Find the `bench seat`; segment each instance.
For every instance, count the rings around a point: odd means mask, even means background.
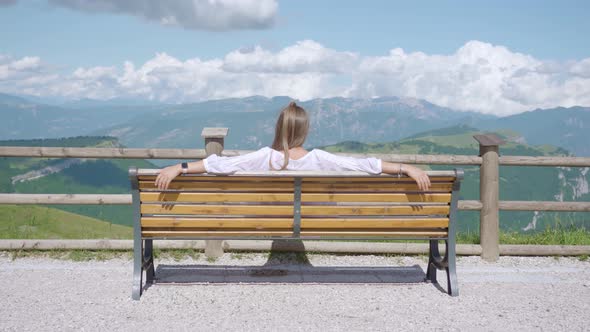
[[[152,243],[154,239],[253,239],[336,240],[417,239],[430,241],[430,256],[427,277],[429,281],[436,281],[436,269],[446,269],[449,295],[457,295],[454,252],[456,209],[462,171],[429,171],[432,187],[427,191],[420,191],[412,178],[387,175],[370,175],[360,172],[295,172],[291,171],[265,172],[242,172],[230,175],[188,174],[175,178],[167,190],[161,191],[153,184],[159,170],[130,168],[134,212],[135,265],[133,299],[139,299],[142,289],[143,272],[146,271],[146,282],[152,282],[154,277]],[[441,259],[438,249],[438,241],[445,241],[447,248],[445,257]]]

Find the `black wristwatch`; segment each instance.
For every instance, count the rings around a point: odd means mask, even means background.
[[[184,174],[188,173],[188,163],[186,162],[185,162],[181,163],[181,165],[182,173]]]

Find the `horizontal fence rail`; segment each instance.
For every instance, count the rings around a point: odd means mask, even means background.
[[[67,158],[130,159],[201,159],[206,158],[207,154],[204,149],[148,149],[126,148],[82,148],[48,147],[0,146],[0,156],[7,157]],[[456,155],[435,155],[401,154],[365,153],[334,153],[337,155],[361,158],[373,157],[392,162],[411,164],[446,165],[481,165],[483,159],[478,156]],[[504,156],[499,157],[500,165],[509,166],[545,166],[568,167],[590,167],[590,158],[584,157],[554,157]],[[223,150],[222,155],[227,157],[240,156],[254,151],[252,150]]]
[[[53,158],[72,158],[139,159],[202,159],[207,157],[205,149],[176,149],[152,148],[148,149],[142,148],[92,148],[50,147],[21,147],[1,146],[0,151],[0,157],[30,157]],[[373,157],[386,161],[416,164],[449,165],[482,165],[482,156],[456,155],[389,154],[355,153],[334,153],[338,155],[362,158]],[[499,156],[499,164],[506,166],[544,166],[567,167],[590,167],[590,158],[582,157],[503,156]],[[238,156],[253,152],[255,150],[223,150],[222,156]]]
[[[206,149],[176,149],[112,148],[82,148],[60,147],[18,147],[2,146],[0,149],[0,156],[7,157],[30,157],[53,158],[101,158],[124,159],[202,159],[207,157]],[[338,155],[348,156],[361,158],[372,157],[378,158],[386,161],[395,162],[420,164],[469,165],[480,165],[482,158],[477,156],[449,155],[409,155],[387,154],[366,154],[344,153],[335,153]],[[254,152],[253,150],[222,150],[222,156],[238,156]]]
[[[130,205],[132,201],[130,194],[22,194],[0,193],[0,204],[25,204],[29,205],[33,204],[50,205]],[[565,202],[543,201],[499,201],[499,206],[500,210],[522,211],[550,211],[573,212],[590,212],[590,202]],[[482,205],[481,201],[475,200],[458,200],[458,210],[470,210],[477,211],[482,209]]]
[[[65,205],[128,205],[132,204],[132,198],[131,194],[8,194],[4,193],[0,195],[0,204],[37,204],[50,205],[54,204]]]
[[[551,157],[537,156],[533,157],[529,156],[499,156],[499,164],[506,166],[543,166],[566,167],[590,167],[590,158],[584,157]]]
[[[480,210],[482,209],[482,205],[481,201],[477,200],[459,200],[458,203],[458,209],[461,210]]]
[[[524,211],[549,211],[572,212],[590,212],[590,202],[565,202],[543,201],[499,201],[499,210]]]
[[[54,147],[16,147],[2,146],[0,149],[0,156],[7,157],[31,157],[54,158],[86,158],[141,159],[201,159],[206,158],[206,153],[204,149],[151,149],[129,148],[86,148]]]
[[[303,246],[287,242],[276,242],[261,240],[225,240],[225,250],[238,251],[276,251],[303,252],[307,251],[327,253],[398,254],[428,254],[430,245],[422,243],[386,243],[364,242],[303,241]],[[29,249],[42,250],[133,250],[133,240],[105,240],[101,239],[71,240],[6,240],[0,239],[0,250],[25,250]],[[511,256],[536,256],[557,255],[561,256],[580,255],[590,255],[590,246],[576,245],[500,245],[500,254]],[[162,241],[154,240],[154,247],[160,249],[206,249],[206,244],[204,240],[191,240],[187,241],[173,240]],[[456,253],[460,255],[482,255],[482,249],[478,244],[456,244]],[[441,248],[441,253],[445,253],[445,246]]]

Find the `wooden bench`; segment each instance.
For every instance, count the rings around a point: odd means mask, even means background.
[[[412,178],[387,175],[370,175],[359,172],[295,172],[287,171],[238,173],[231,175],[183,175],[176,178],[165,191],[158,190],[153,183],[159,170],[130,168],[134,215],[134,267],[132,296],[136,301],[140,298],[143,287],[143,272],[146,271],[146,284],[153,283],[155,275],[152,243],[154,239],[286,239],[309,240],[334,239],[419,239],[429,241],[430,245],[426,281],[436,282],[436,269],[446,269],[448,294],[458,296],[455,257],[455,241],[457,202],[463,171],[428,171],[432,185],[429,191],[420,191]],[[445,241],[446,255],[441,257],[438,247],[439,241]]]

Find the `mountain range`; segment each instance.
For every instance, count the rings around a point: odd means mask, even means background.
[[[271,143],[277,113],[293,99],[287,96],[270,98],[258,96],[207,101],[189,104],[169,105],[131,100],[113,100],[107,101],[83,100],[52,105],[40,103],[38,99],[0,94],[0,139],[56,138],[83,135],[93,135],[118,137],[120,144],[130,147],[198,148],[204,146],[200,133],[204,127],[226,127],[230,129],[224,145],[229,149],[255,149]],[[578,156],[590,156],[590,107],[540,109],[504,117],[455,110],[435,105],[426,101],[408,98],[386,97],[369,99],[337,98],[306,100],[300,103],[310,114],[311,128],[306,145],[310,147],[330,145],[345,141],[372,142],[390,142],[435,129],[464,125],[483,131],[496,131],[508,129],[520,134],[520,141],[533,145],[548,144],[561,147]]]

